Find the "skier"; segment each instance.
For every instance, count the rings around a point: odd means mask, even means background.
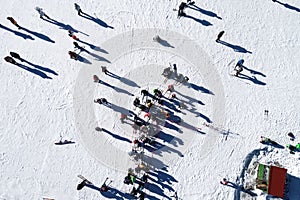
[[[235,76],[239,76],[239,75],[243,70],[243,66],[244,60],[242,59],[240,59],[237,63],[234,69],[236,73]]]
[[[229,181],[225,178],[222,178],[224,179],[219,182],[224,185],[228,185]]]
[[[172,93],[173,91],[174,93],[174,87],[171,83],[169,86],[168,84],[167,91],[166,89],[165,94],[168,92]]]
[[[285,146],[290,150],[290,153],[292,153],[297,150],[295,146],[289,144]]]
[[[43,19],[43,15],[44,16],[49,19],[52,19],[47,15],[46,15],[42,8],[38,7],[35,7],[35,11],[36,9],[40,15],[40,18]]]
[[[72,51],[69,51],[68,54],[69,54],[71,59],[77,60],[79,55]]]
[[[147,98],[148,94],[149,96],[149,92],[147,90],[143,89],[142,91],[141,89],[142,100],[143,102],[144,98],[145,96],[147,101]]]
[[[74,41],[73,44],[75,49],[76,48],[82,50],[84,48],[80,46],[79,45],[78,43]]]
[[[162,92],[158,89],[157,88],[153,90],[153,91],[155,95],[156,96],[160,98],[162,97]]]
[[[108,179],[107,177],[104,183],[103,183],[100,189],[102,192],[106,192],[110,189],[109,185],[112,181],[111,180],[109,184],[106,184],[106,183]]]
[[[181,2],[181,3],[178,10],[178,18],[180,18],[182,16],[186,16],[186,13],[185,15],[184,10],[187,5],[185,2]]]
[[[132,191],[129,193],[133,196],[136,196],[138,192],[138,191],[133,185]]]
[[[217,42],[219,42],[221,38],[225,32],[226,31],[221,31],[218,35],[216,41]]]
[[[12,57],[17,59],[23,62],[23,60],[18,53],[12,52],[10,52],[10,54]]]
[[[105,98],[101,98],[99,99],[100,98],[94,100],[95,104],[96,103],[102,104],[106,106],[109,106],[110,104]]]
[[[80,17],[82,12],[83,13],[79,5],[75,3],[74,4],[75,8],[78,12],[78,14]]]
[[[133,103],[134,106],[137,107],[140,105],[140,101],[139,98],[135,98],[134,102]]]
[[[139,200],[144,200],[145,196],[145,193],[144,192],[140,192]]]
[[[194,5],[196,3],[194,1],[188,0],[187,1],[187,5]]]
[[[162,75],[165,76],[169,76],[171,72],[171,67],[168,67],[164,69]]]
[[[148,176],[145,172],[141,178],[141,182],[142,180],[145,184],[146,183],[148,179]],[[145,139],[143,142],[145,143]],[[148,139],[147,137],[146,139]]]
[[[149,121],[151,116],[150,112],[147,112],[144,116],[145,119],[147,116],[147,123]]]
[[[73,31],[69,30],[68,33],[70,34],[67,34],[75,40],[79,41],[79,38],[74,35]]]
[[[101,68],[102,72],[106,74],[107,76],[108,72],[107,67],[105,66],[101,66]]]
[[[144,183],[142,182],[140,182],[138,187],[137,190],[138,192],[142,192],[142,191],[144,188]]]
[[[21,29],[21,28],[17,23],[12,17],[7,17],[8,20],[17,27],[19,28],[17,29]]]
[[[173,70],[176,71],[177,71],[177,65],[175,64],[173,64]]]
[[[186,76],[185,75],[184,79],[187,83],[189,80],[190,79]]]
[[[4,59],[5,61],[10,63],[13,64],[17,65],[18,64],[12,57],[8,56],[7,55]]]

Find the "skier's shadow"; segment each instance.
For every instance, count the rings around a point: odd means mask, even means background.
[[[262,144],[271,146],[276,148],[283,149],[284,149],[284,146],[277,143],[278,142],[272,142],[274,143],[270,142],[261,142]]]
[[[116,139],[130,143],[132,143],[131,140],[130,140],[126,138],[113,133],[103,128],[102,127],[102,131],[107,133]]]
[[[43,67],[32,63],[24,59],[22,59],[20,60],[40,70],[46,72],[51,73],[57,76],[58,74],[54,71],[48,68]]]
[[[240,46],[231,44],[224,41],[219,40],[218,44],[219,43],[233,49],[235,52],[245,53],[249,53],[251,54],[253,53]]]
[[[283,6],[291,10],[293,10],[297,12],[300,12],[300,9],[294,6],[284,3],[281,2],[277,0],[273,1],[277,3],[278,3]]]
[[[81,33],[87,36],[89,36],[89,35],[83,32],[79,31],[75,29],[71,26],[58,21],[53,19],[45,19],[43,18],[44,21],[48,22],[60,27],[60,29],[68,30],[72,30],[70,31],[77,33]]]
[[[85,52],[94,57],[96,60],[101,61],[107,62],[110,63],[110,61],[106,59],[105,58],[98,55],[89,51],[84,48],[81,47],[80,50],[83,52]]]
[[[266,77],[266,75],[262,73],[248,68],[243,65],[243,68],[247,70],[252,74],[255,75],[259,75],[265,77]]]
[[[159,39],[157,42],[161,45],[165,47],[176,48],[170,44],[167,40],[164,40],[160,38]]]
[[[108,54],[108,52],[106,50],[102,49],[99,47],[87,42],[83,41],[79,39],[78,41],[86,45],[87,45],[92,49],[96,51],[102,52],[103,53]]]
[[[136,83],[135,82],[124,77],[122,77],[118,80],[121,80],[119,81],[129,86],[134,87],[140,88],[140,86]]]
[[[45,79],[51,79],[53,78],[46,76],[48,75],[43,72],[36,69],[31,68],[22,64],[19,63],[16,65],[23,69],[28,71],[41,77]]]
[[[199,19],[189,15],[185,15],[184,17],[191,19],[199,23],[204,26],[211,26],[214,24],[212,24],[208,21]]]
[[[98,83],[102,84],[115,90],[116,92],[126,94],[130,96],[134,96],[135,95],[131,93],[124,89],[111,85],[101,80],[99,80]]]
[[[200,12],[201,13],[208,16],[217,18],[218,19],[222,20],[222,18],[220,17],[215,13],[211,11],[205,10],[199,7],[194,4],[192,5],[188,5],[189,8]]]
[[[190,83],[189,86],[193,89],[197,91],[201,91],[203,93],[214,95],[214,93],[208,89],[201,86],[199,86],[193,83]]]
[[[101,26],[105,28],[109,28],[114,29],[114,27],[110,26],[106,23],[98,18],[93,17],[86,13],[83,13],[83,11],[81,17],[82,15],[82,17],[92,21]]]
[[[34,38],[32,36],[25,34],[22,33],[11,29],[7,27],[2,25],[3,24],[0,24],[0,28],[4,29],[5,30],[9,31],[13,33],[17,36],[21,37],[26,40],[27,39],[34,40]]]
[[[162,168],[162,170],[157,170],[148,172],[150,182],[147,183],[147,188],[149,191],[157,194],[168,199],[172,199],[170,198],[164,194],[164,190],[166,189],[169,191],[176,191],[172,188],[172,184],[178,182],[174,177],[165,172],[162,171],[167,169],[166,168]],[[152,182],[154,183],[151,183]]]
[[[48,42],[55,43],[55,41],[54,41],[47,36],[41,33],[40,33],[33,31],[30,30],[26,28],[22,27],[21,26],[21,30],[23,30],[37,37],[38,38],[39,38]]]
[[[256,84],[261,85],[265,85],[267,84],[259,80],[254,76],[250,77],[250,76],[243,74],[241,74],[237,77],[241,79],[245,79],[251,81]]]
[[[84,63],[88,64],[92,64],[89,60],[85,58],[80,55],[79,54],[77,60]]]

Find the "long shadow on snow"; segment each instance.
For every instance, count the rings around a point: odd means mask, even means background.
[[[110,83],[107,83],[101,80],[99,80],[99,83],[111,88],[115,90],[116,92],[126,94],[130,96],[134,96],[135,95],[131,93],[126,90],[123,89],[109,84]]]
[[[34,38],[29,35],[25,34],[22,33],[11,29],[7,27],[2,25],[3,24],[0,24],[0,28],[4,29],[5,30],[9,31],[13,33],[17,36],[21,37],[26,40],[27,39],[35,40],[34,39]]]
[[[252,54],[253,53],[240,46],[231,44],[224,41],[219,40],[218,44],[219,43],[233,49],[235,52],[244,53],[248,53]]]
[[[82,15],[82,17],[92,21],[101,26],[105,28],[109,28],[114,29],[114,27],[110,26],[106,23],[98,18],[93,17],[86,13],[82,13],[81,17]]]
[[[287,8],[291,10],[293,10],[297,12],[300,12],[300,9],[294,6],[284,3],[281,2],[277,0],[273,1],[276,2]]]
[[[266,77],[266,75],[262,73],[251,69],[246,67],[246,66],[243,65],[243,68],[247,70],[252,74],[255,75],[259,75],[265,77]]]
[[[116,139],[130,143],[132,143],[130,142],[132,141],[127,138],[120,136],[109,131],[103,128],[102,127],[102,131],[107,133]]]
[[[60,27],[60,29],[68,30],[72,30],[70,31],[77,33],[81,33],[87,36],[89,36],[89,35],[83,32],[77,30],[72,27],[71,25],[65,24],[56,20],[52,19],[45,19],[43,18],[44,21],[48,22]]]
[[[24,59],[21,60],[32,66],[36,68],[45,72],[51,73],[57,76],[58,74],[54,71],[48,68],[43,67],[36,64],[34,64]]]
[[[112,63],[110,61],[105,58],[98,55],[89,51],[84,48],[81,47],[80,50],[87,53],[92,56],[97,60],[99,61],[103,61],[108,63]]]
[[[193,19],[195,21],[203,25],[204,26],[211,26],[213,25],[209,22],[208,21],[199,19],[189,15],[186,15],[185,18]]]
[[[21,29],[39,38],[40,39],[44,40],[48,42],[55,43],[55,41],[51,40],[48,36],[44,35],[44,34],[29,30],[29,29],[22,27],[21,28]]]
[[[36,69],[31,68],[27,66],[23,65],[19,63],[16,65],[23,69],[28,71],[41,77],[45,79],[51,79],[53,78],[46,76],[48,75],[43,72]]]
[[[208,89],[201,86],[199,86],[193,83],[190,83],[190,87],[195,90],[197,91],[201,91],[203,93],[214,95],[214,93]]]
[[[211,11],[205,10],[199,7],[194,4],[192,5],[187,6],[192,9],[200,12],[205,15],[212,17],[215,17],[221,20],[223,19],[220,17],[215,13]]]
[[[250,81],[254,83],[255,84],[261,85],[265,85],[267,84],[259,80],[254,76],[250,77],[250,76],[244,74],[240,74],[238,77],[238,78],[243,79],[249,80]]]
[[[96,51],[102,52],[103,53],[108,54],[108,52],[106,50],[102,49],[99,47],[92,44],[79,39],[78,41],[86,45],[87,45],[92,49]]]

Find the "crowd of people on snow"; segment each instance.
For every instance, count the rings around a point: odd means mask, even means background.
[[[154,121],[157,117],[149,110],[154,106],[163,106],[164,102],[163,98],[167,98],[172,103],[177,98],[175,89],[173,84],[169,84],[165,91],[158,88],[153,88],[153,94],[148,91],[148,89],[142,89],[140,92],[141,97],[136,97],[133,102],[134,110],[138,108],[140,110],[137,114],[132,112],[129,116],[122,113],[120,119],[122,123],[131,118],[134,123],[134,128],[140,130],[147,130],[142,132],[150,133],[151,127],[150,120]],[[148,179],[148,175],[146,171],[142,175],[138,175],[130,168],[127,175],[124,179],[124,184],[131,185],[133,186],[130,194],[137,197],[141,200],[145,198],[144,187],[145,189]],[[155,139],[152,134],[141,134],[140,136],[135,138],[132,142],[133,143],[132,152],[137,153],[143,153],[145,145],[151,145]],[[177,68],[176,64],[170,65],[171,66],[164,69],[162,74],[166,79],[170,79],[173,76],[176,82],[180,84],[188,82],[189,78],[181,74],[177,74]],[[73,43],[74,47],[74,51],[67,51],[71,59],[78,60],[80,52],[85,51],[84,47],[80,46],[78,43],[79,39],[72,30],[68,30],[68,36],[75,40]],[[10,56],[3,57],[5,61],[18,66],[19,64],[16,60],[23,62],[24,60],[17,52],[10,52]],[[178,18],[187,16],[184,11],[188,6],[193,6],[196,2],[189,0],[186,2],[181,2],[178,11]],[[234,68],[234,73],[233,75],[238,77],[244,69],[244,59],[240,59],[236,64]],[[112,180],[106,178],[100,189],[101,192],[110,192]],[[272,139],[263,136],[261,136],[261,143],[268,145],[280,145]],[[109,107],[113,105],[105,98],[97,98],[93,102]],[[290,150],[290,153],[300,152],[300,143],[297,143],[295,146],[290,144],[286,145],[286,148]],[[51,20],[51,18],[45,13],[43,9],[39,7],[34,8],[38,12],[41,19],[46,19]],[[77,185],[77,190],[81,190],[85,186],[91,185],[93,184],[84,177],[82,182]],[[19,29],[23,29],[22,28],[13,17],[6,17],[10,22]],[[76,2],[74,5],[78,15],[81,16],[85,14]],[[172,114],[170,112],[163,110],[163,114],[166,120],[170,119]],[[111,73],[106,66],[101,66],[102,72],[107,75]],[[217,36],[216,42],[219,43],[225,31],[221,31]],[[220,183],[226,185],[230,183],[225,177]],[[292,133],[288,133],[288,135],[292,141],[296,138]],[[180,109],[184,107],[182,103],[175,104]],[[156,36],[153,41],[161,41],[160,37]],[[102,81],[94,76],[94,80],[98,82]],[[139,116],[142,111],[144,114],[143,119]],[[168,97],[163,96],[169,93]],[[65,144],[62,141],[60,144]],[[79,52],[75,51],[79,50]],[[177,192],[176,197],[177,199]]]

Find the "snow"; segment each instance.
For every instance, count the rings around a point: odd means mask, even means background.
[[[129,168],[136,168],[140,161],[136,161],[128,155],[132,147],[131,141],[138,136],[129,124],[120,122],[120,114],[133,109],[133,99],[140,94],[140,90],[146,88],[151,92],[157,87],[165,91],[168,84],[173,84],[179,101],[188,106],[176,113],[183,121],[180,125],[169,121],[173,128],[161,127],[163,131],[156,140],[163,147],[150,152],[146,149],[143,159],[150,171],[150,179],[145,189],[146,199],[170,199],[176,190],[180,199],[196,200],[205,199],[276,199],[254,189],[257,196],[253,197],[238,189],[221,185],[219,181],[225,177],[236,184],[241,185],[254,178],[246,172],[251,172],[255,162],[278,165],[287,169],[290,177],[289,200],[300,200],[300,153],[290,154],[286,148],[277,148],[259,143],[260,136],[266,136],[282,145],[299,143],[300,133],[300,86],[299,77],[300,73],[299,58],[300,39],[299,2],[295,0],[273,2],[256,0],[249,1],[227,0],[220,1],[196,0],[195,7],[185,9],[188,17],[177,19],[177,11],[180,1],[123,1],[119,0],[103,1],[77,1],[83,12],[88,14],[90,19],[78,16],[73,2],[63,0],[43,1],[31,1],[2,0],[0,36],[2,43],[0,64],[1,81],[0,100],[1,104],[0,127],[0,199],[10,200],[19,199],[41,199],[45,197],[56,199],[128,199],[131,187],[122,182]],[[99,188],[107,176],[112,180],[113,193],[105,194],[87,187],[77,192],[76,187],[80,180],[79,173]],[[171,63],[177,65],[178,73],[189,77],[189,83],[176,86],[174,79],[165,80],[161,73]],[[69,58],[68,51],[73,51],[73,39],[67,35],[70,28],[80,40],[78,44],[87,50],[80,53],[81,59],[76,61]],[[26,62],[20,62],[23,68],[7,63],[3,59],[11,51],[19,53]],[[240,58],[245,60],[244,79],[231,76],[232,69]],[[94,99],[104,97],[112,104],[111,108],[93,103]],[[54,21],[40,19],[36,9],[37,5]],[[118,79],[103,74],[100,66],[107,66],[108,70],[122,78]],[[75,144],[54,145],[60,138],[75,141]],[[19,30],[7,20],[8,15],[13,17],[23,29]],[[221,30],[226,31],[221,40],[227,43],[215,43],[216,37]],[[93,75],[97,75],[101,80],[115,88],[93,81]],[[291,142],[286,134],[291,131],[297,138]],[[157,34],[165,42],[159,43],[152,40]],[[97,126],[108,131],[96,131]],[[263,113],[269,110],[268,117]]]

